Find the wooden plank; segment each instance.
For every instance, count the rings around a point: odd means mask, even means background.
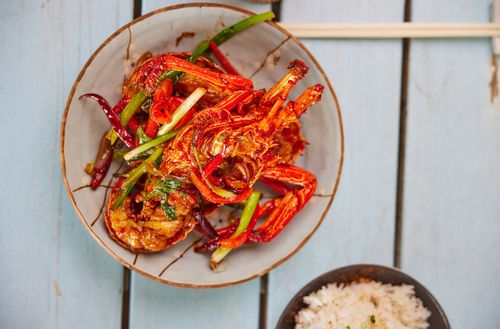
[[[490,39],[477,40],[414,41],[411,45],[407,144],[404,198],[402,268],[426,285],[441,303],[447,313],[453,328],[498,328],[500,317],[497,306],[500,302],[499,260],[500,250],[499,238],[500,229],[498,196],[500,192],[500,106],[497,100],[494,104],[490,104],[491,52]],[[413,2],[413,20],[420,22],[485,22],[489,21],[490,0],[469,1],[446,0],[440,1],[422,0]]]
[[[311,50],[328,74],[337,93],[343,115],[345,131],[345,161],[339,191],[330,211],[315,235],[297,255],[270,274],[268,298],[268,328],[274,328],[278,318],[291,297],[306,283],[321,273],[342,265],[367,262],[391,265],[393,256],[399,112],[399,104],[401,69],[401,41],[356,41],[304,40],[305,45]],[[282,21],[295,23],[308,22],[401,22],[403,18],[403,0],[392,0],[378,1],[376,6],[372,1],[339,1],[317,0],[311,1],[287,0],[282,3]]]
[[[157,327],[159,323],[166,324],[170,327],[189,328],[202,328],[206,329],[215,328],[257,328],[259,317],[259,280],[254,280],[248,283],[226,288],[199,290],[165,286],[147,279],[132,272],[130,323],[130,328]],[[143,13],[176,3],[191,2],[189,1],[170,1],[148,0],[143,2]],[[256,12],[263,12],[269,10],[271,6],[232,1],[210,1],[215,2],[237,5]]]
[[[0,63],[4,78],[0,80],[0,89],[3,96],[0,101],[4,116],[0,146],[3,151],[1,178],[4,188],[0,190],[1,207],[0,212],[0,246],[2,254],[0,317],[2,328],[119,328],[121,315],[121,293],[123,268],[95,243],[81,224],[71,206],[62,183],[59,160],[59,127],[67,95],[76,76],[90,54],[108,35],[131,18],[132,12],[131,1],[52,1],[22,1],[1,1],[0,6],[3,27],[0,31],[3,46],[0,50]]]
[[[161,324],[168,328],[258,328],[258,280],[230,287],[214,289],[200,289],[180,288],[163,285],[144,278],[139,275],[135,275],[132,285],[130,320],[130,328],[152,328]]]

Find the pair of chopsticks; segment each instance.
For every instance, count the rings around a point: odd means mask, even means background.
[[[374,39],[397,38],[475,38],[500,37],[500,24],[496,23],[411,23],[355,24],[348,23],[318,24],[280,23],[283,27],[297,37],[306,38],[328,38],[351,39]]]

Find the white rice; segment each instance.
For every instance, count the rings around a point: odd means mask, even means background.
[[[347,285],[339,284],[330,284],[303,298],[308,307],[301,309],[295,317],[296,324],[295,329],[375,329],[383,328],[400,329],[425,329],[429,327],[427,320],[431,313],[423,305],[422,301],[415,296],[413,285],[402,285],[398,286],[376,282],[364,282]]]

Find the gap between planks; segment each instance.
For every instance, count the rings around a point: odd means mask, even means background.
[[[123,267],[124,269],[123,280],[122,303],[122,312],[121,325],[121,329],[128,329],[129,327],[130,304],[130,292],[131,276],[131,272],[129,268]]]
[[[410,51],[411,40],[406,38],[407,39],[403,39],[402,52],[401,86],[400,95],[400,109],[399,132],[398,158],[397,173],[395,224],[394,249],[394,254],[393,263],[394,267],[401,268],[401,262],[402,235],[403,217],[403,203],[405,163],[406,142],[407,130],[407,111],[408,91]],[[404,13],[404,22],[411,22],[412,0],[405,0]]]

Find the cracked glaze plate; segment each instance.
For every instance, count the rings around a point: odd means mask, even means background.
[[[294,99],[309,86],[319,82],[326,87],[321,102],[312,107],[302,118],[303,132],[310,144],[302,156],[298,159],[297,164],[315,174],[319,180],[317,194],[281,233],[270,243],[245,247],[231,253],[214,273],[209,267],[209,257],[205,254],[196,254],[192,248],[193,242],[200,238],[194,230],[187,239],[160,253],[135,255],[117,244],[109,237],[102,215],[103,201],[107,193],[104,187],[94,192],[87,188],[77,189],[88,183],[89,179],[83,171],[83,166],[94,158],[102,133],[109,129],[109,125],[103,113],[88,102],[78,102],[78,96],[84,93],[93,92],[101,94],[113,104],[118,101],[124,76],[130,73],[132,63],[139,55],[148,50],[154,53],[169,51],[192,51],[200,41],[214,35],[224,27],[253,14],[239,8],[210,4],[190,4],[164,8],[150,13],[135,20],[115,32],[98,48],[85,65],[74,83],[67,101],[62,123],[61,136],[61,157],[63,177],[71,201],[81,221],[92,237],[113,257],[127,267],[156,281],[179,286],[196,287],[219,287],[246,281],[263,275],[282,263],[300,249],[320,225],[330,206],[339,182],[343,156],[343,137],[340,110],[331,85],[320,66],[302,44],[282,28],[273,23],[260,24],[240,33],[222,45],[221,49],[244,76],[252,77],[255,88],[270,88],[286,71],[287,63],[297,58],[306,62],[310,68],[309,74],[297,84],[289,98]],[[183,32],[194,32],[195,36],[182,38],[176,46],[177,39]],[[110,171],[118,170],[115,163]],[[110,175],[103,182],[108,183]]]

